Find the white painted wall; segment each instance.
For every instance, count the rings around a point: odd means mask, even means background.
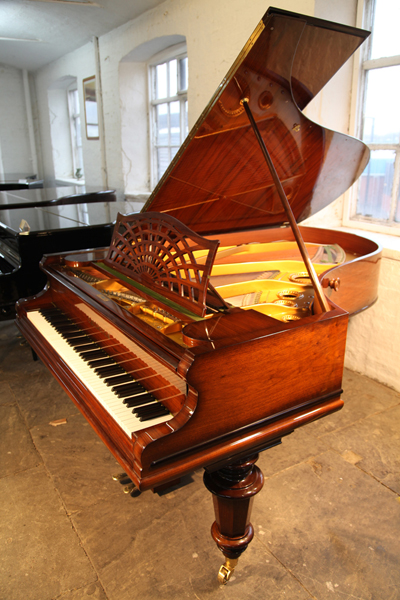
[[[350,321],[347,340],[345,362],[347,367],[366,375],[400,391],[400,337],[399,333],[400,317],[400,304],[398,300],[400,296],[400,253],[398,249],[384,248],[381,264],[378,301],[369,309],[353,317]],[[380,236],[360,233],[366,237],[377,238],[378,243]],[[382,240],[384,244],[390,245],[386,240]]]
[[[81,112],[81,116],[85,180],[86,185],[102,186],[100,140],[87,140],[84,127],[83,79],[95,75],[96,69],[94,44],[91,42],[74,52],[68,54],[40,70],[35,75],[35,84],[37,99],[37,108],[40,127],[40,135],[42,143],[43,173],[44,179],[55,179],[55,174],[51,138],[51,120],[57,117],[49,110],[48,96],[49,90],[59,87],[58,82],[70,78],[77,78]]]
[[[70,131],[70,123],[67,93],[67,87],[77,79],[71,77],[67,77],[59,79],[53,83],[47,94],[47,105],[50,118],[50,125],[51,145],[54,174],[57,179],[71,177],[73,173],[72,147]]]
[[[115,150],[121,148],[121,114],[125,109],[124,105],[119,106],[119,78],[124,71],[120,67],[120,62],[135,48],[153,39],[163,36],[185,36],[189,59],[189,88],[188,95],[189,117],[189,128],[193,125],[268,7],[266,0],[254,0],[244,6],[242,0],[231,0],[228,6],[224,0],[167,0],[160,6],[145,13],[140,17],[101,37],[99,41],[102,80],[107,166],[110,186],[120,188],[124,185],[123,168],[124,154]],[[273,4],[278,7],[307,14],[313,14],[315,0],[279,0]],[[147,179],[138,180],[137,191],[148,192]],[[141,152],[145,155],[148,151],[145,145]],[[139,129],[142,123],[136,122]],[[145,190],[141,187],[145,183]],[[150,160],[147,154],[146,161]]]
[[[0,165],[0,180],[3,173],[7,174],[14,173],[34,173],[30,148],[28,126],[23,83],[23,71],[4,65],[0,65],[0,154],[1,158]]]
[[[149,129],[147,105],[147,69],[144,62],[121,62],[119,66],[119,81],[121,120],[121,138],[123,189],[130,194],[138,194],[142,191],[146,192],[150,189],[149,148]]]

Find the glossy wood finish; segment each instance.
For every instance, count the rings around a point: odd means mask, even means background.
[[[252,500],[262,486],[262,474],[255,465],[256,454],[274,445],[297,428],[342,408],[341,387],[348,317],[348,313],[364,309],[376,300],[380,250],[376,244],[352,235],[308,228],[302,230],[305,243],[339,244],[348,255],[348,261],[319,274],[327,298],[329,310],[286,323],[256,311],[224,306],[211,308],[205,318],[189,317],[186,310],[180,343],[155,330],[124,307],[69,272],[71,265],[90,264],[91,255],[47,257],[42,266],[48,280],[48,289],[36,297],[18,302],[17,326],[43,360],[140,490],[158,488],[200,467],[206,468],[205,483],[213,495],[216,519],[211,531],[214,539],[228,560],[236,560],[254,536],[250,518]],[[187,227],[225,246],[295,239],[291,230],[281,226],[286,219],[276,190],[241,104],[246,97],[297,221],[326,206],[352,183],[365,167],[369,152],[361,142],[325,129],[308,120],[301,111],[366,37],[366,32],[275,9],[269,9],[147,203],[146,209],[175,216]],[[100,328],[95,337],[101,345],[105,332],[117,330],[179,376],[187,386],[187,393],[170,404],[172,420],[126,435],[28,320],[27,311],[54,304],[70,315],[83,311]],[[151,297],[163,308],[171,309],[166,299],[154,299],[151,288],[142,289],[144,301]],[[137,283],[121,270],[121,278],[130,291],[138,293]],[[118,276],[118,272],[96,262],[91,265],[106,276]],[[179,316],[179,307],[172,309]]]
[[[169,298],[196,314],[204,316],[206,309],[206,297],[211,269],[218,246],[218,242],[209,240],[196,234],[169,215],[149,212],[135,215],[118,215],[116,224],[108,253],[104,263],[119,272],[133,278],[164,297]],[[194,253],[203,251],[205,255],[204,263],[197,262]]]
[[[352,185],[368,163],[369,149],[359,140],[324,128],[306,118],[301,111],[364,40],[368,32],[270,8],[239,56],[146,204],[145,211],[168,212],[202,235],[282,224],[287,220],[277,191],[240,100],[246,98],[298,223],[327,205]]]
[[[263,488],[263,476],[261,471],[255,464],[258,457],[257,455],[229,465],[217,471],[206,470],[204,476],[204,484],[213,495],[214,509],[216,519],[212,526],[212,537],[226,558],[237,559],[244,552],[254,536],[254,530],[250,520],[254,496]]]
[[[17,323],[33,347],[55,373],[59,370],[58,359],[45,341],[36,335],[26,318],[26,311],[53,303],[72,315],[82,301],[99,315],[113,323],[126,335],[155,356],[158,360],[183,376],[189,387],[187,396],[171,422],[136,433],[130,441],[97,405],[96,399],[90,396],[65,364],[57,376],[64,387],[117,457],[140,489],[148,489],[189,472],[198,467],[231,460],[232,456],[248,455],[254,445],[259,448],[268,444],[277,434],[276,419],[280,420],[279,435],[284,435],[306,421],[338,409],[341,405],[340,394],[347,320],[347,314],[339,308],[292,323],[283,323],[256,312],[237,310],[187,325],[183,333],[189,348],[180,347],[150,329],[133,315],[92,291],[87,294],[84,283],[79,286],[59,269],[60,257],[49,257],[44,265],[49,281],[49,290],[35,298],[19,302]],[[298,353],[296,348],[307,347],[308,353]],[[304,419],[298,417],[305,411]],[[282,375],[282,363],[286,371]]]
[[[224,468],[272,445],[295,429],[342,408],[341,385],[348,317],[346,312],[332,305],[329,312],[285,324],[253,310],[233,309],[206,319],[188,322],[183,329],[184,348],[156,331],[82,280],[70,276],[67,264],[91,264],[91,259],[100,259],[102,254],[82,251],[73,255],[66,253],[45,258],[42,266],[48,279],[48,290],[35,297],[19,302],[17,324],[30,344],[55,376],[138,488],[144,490],[159,487],[200,467],[206,467],[210,473]],[[180,375],[188,384],[188,392],[181,402],[170,407],[174,416],[171,421],[127,436],[81,383],[69,367],[62,363],[44,338],[34,330],[26,317],[26,310],[54,304],[73,315],[82,303],[148,351],[161,363]],[[380,251],[373,243],[353,235],[314,229],[303,230],[306,241],[329,243],[339,242],[348,252],[358,256],[354,262],[337,267],[344,273],[349,269],[360,272],[361,267],[368,272],[368,289],[359,288],[357,280],[346,279],[340,289],[343,301],[352,301],[356,310],[375,300]],[[240,502],[235,509],[235,497],[223,501],[215,499],[219,525],[214,526],[214,535],[227,557],[236,553],[227,551],[229,534],[223,524],[222,515],[249,511],[251,503]],[[256,243],[292,238],[292,233],[287,229],[230,234],[222,237],[223,245],[247,243],[252,238]],[[249,533],[249,529],[241,534],[243,550]]]

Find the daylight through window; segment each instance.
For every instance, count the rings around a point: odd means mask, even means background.
[[[80,110],[78,90],[74,87],[68,90],[68,100],[71,134],[71,140],[73,164],[73,176],[79,179],[83,177],[83,156],[82,147],[81,124]]]
[[[370,0],[366,3],[369,24],[365,27],[372,29],[372,35],[366,50],[362,66],[362,81],[364,93],[360,135],[371,151],[371,158],[359,181],[357,203],[353,218],[393,226],[400,223],[399,183],[400,179],[400,108],[399,104],[400,90],[400,37],[398,33],[398,24],[400,20],[400,0]]]
[[[168,59],[164,59],[150,66],[151,94],[151,117],[153,148],[153,186],[159,181],[187,135],[188,131],[188,114],[187,99],[188,77],[188,59],[185,53]]]

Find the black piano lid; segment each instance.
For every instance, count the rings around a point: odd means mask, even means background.
[[[208,234],[281,225],[287,218],[256,139],[240,100],[246,97],[279,176],[297,221],[303,220],[328,205],[350,187],[363,171],[369,159],[369,150],[362,142],[349,136],[328,130],[312,122],[301,112],[370,34],[366,31],[270,7],[246,44],[144,207],[144,211],[167,212],[198,233]]]
[[[96,187],[73,185],[68,186],[53,187],[46,187],[31,189],[20,189],[5,191],[0,191],[0,220],[1,218],[1,211],[20,208],[24,206],[28,207],[35,206],[48,206],[97,202],[112,202],[116,201],[116,195],[115,190],[103,189]]]
[[[10,237],[10,235],[26,235],[22,232],[25,221],[29,227],[26,227],[27,235],[35,233],[44,235],[48,232],[54,232],[62,230],[104,225],[115,222],[119,208],[120,212],[124,203],[116,202],[107,203],[101,202],[90,204],[77,204],[58,206],[26,208],[0,211],[0,238]]]

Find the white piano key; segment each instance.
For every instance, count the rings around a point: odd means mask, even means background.
[[[130,437],[132,433],[160,423],[164,423],[173,417],[169,414],[142,422],[132,412],[132,408],[128,408],[118,396],[111,390],[111,386],[107,386],[100,377],[95,374],[93,369],[79,355],[44,317],[39,311],[28,312],[28,318],[35,327],[51,345],[63,360],[73,371],[77,377],[94,396],[110,415]],[[129,340],[130,349],[137,357],[140,352],[140,357],[146,364],[153,362],[152,368],[160,364]],[[170,379],[177,379],[167,368],[157,369],[156,374],[161,374],[160,369],[168,383],[174,385]],[[142,378],[141,382],[145,382],[146,378]]]

